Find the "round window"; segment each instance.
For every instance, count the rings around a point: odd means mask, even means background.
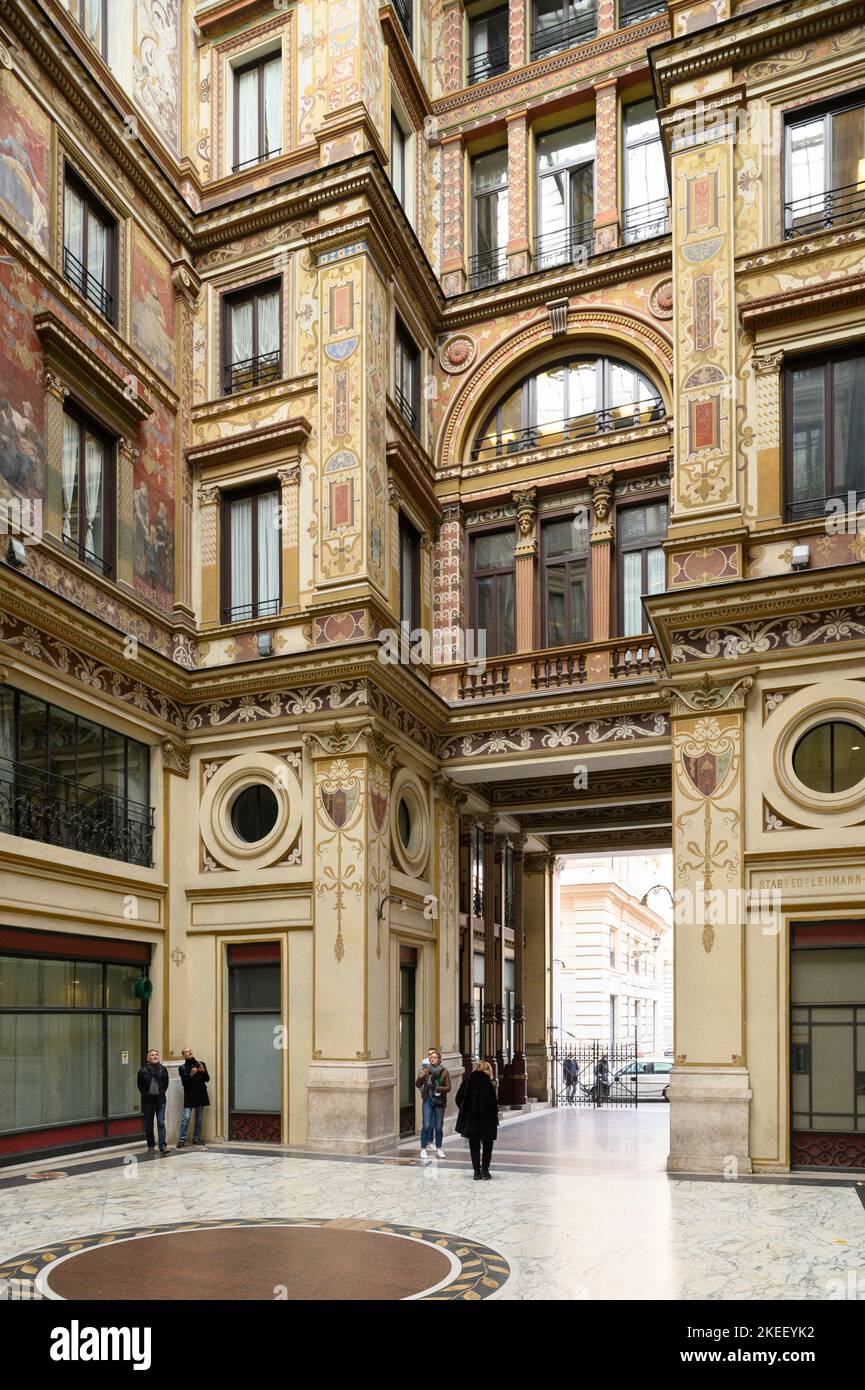
[[[274,792],[265,784],[255,784],[245,787],[234,800],[231,810],[231,824],[238,837],[246,843],[256,843],[266,837],[275,826],[279,812],[279,806]]]
[[[399,802],[397,820],[400,839],[403,845],[407,850],[410,846],[412,831],[412,817],[406,799],[402,798]]]
[[[853,787],[865,778],[865,730],[847,721],[830,721],[813,726],[797,743],[793,753],[793,769],[800,782],[813,791],[820,793],[842,793]]]

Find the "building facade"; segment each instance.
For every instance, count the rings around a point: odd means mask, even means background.
[[[784,1170],[793,1162],[865,1163],[861,1057],[864,785],[862,495],[863,6],[822,0],[596,0],[392,0],[2,0],[0,10],[0,479],[9,535],[1,570],[0,1053],[13,1083],[0,1097],[0,1156],[125,1139],[139,1130],[133,1072],[146,1042],[173,1058],[189,1042],[214,1073],[211,1133],[364,1153],[417,1128],[416,1058],[434,1042],[455,1074],[479,1052],[495,1061],[505,1102],[547,1094],[556,857],[672,845],[678,909],[671,1168]],[[774,895],[770,922],[749,905],[748,889]]]

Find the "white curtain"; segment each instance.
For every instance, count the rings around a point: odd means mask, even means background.
[[[265,125],[263,154],[267,155],[280,153],[282,148],[282,61],[278,58],[267,63],[264,68],[264,111]]]
[[[85,547],[92,554],[102,558],[102,536],[103,524],[102,501],[102,490],[104,451],[102,443],[87,433],[85,437],[85,501],[86,523]]]
[[[232,365],[249,361],[253,354],[253,307],[251,299],[231,307],[231,357]]]
[[[279,591],[279,493],[269,493],[258,497],[258,598],[261,614],[273,613],[278,607]]]
[[[64,200],[64,247],[77,259],[79,263],[83,263],[83,204],[81,199],[75,191],[67,185],[65,189]]]
[[[75,421],[68,415],[64,415],[64,429],[62,463],[62,538],[66,541],[72,541],[78,538],[73,531],[75,495],[79,462],[79,429]]]
[[[647,551],[647,562],[648,594],[657,593],[665,591],[665,569],[663,549],[658,548]]]
[[[623,602],[624,636],[638,635],[643,631],[644,625],[641,598],[642,570],[642,556],[639,550],[623,554],[623,569],[624,589]]]
[[[84,0],[84,29],[87,36],[95,46],[101,49],[102,43],[102,0]]]
[[[279,353],[280,341],[279,306],[280,297],[278,290],[261,296],[258,300],[258,352],[260,356],[275,355]]]
[[[107,262],[108,228],[98,219],[91,214],[88,224],[87,264],[86,268],[91,278],[88,289],[94,289],[94,283],[106,290],[107,284]]]
[[[252,498],[234,500],[231,505],[231,592],[230,603],[232,611],[240,610],[238,617],[249,616],[251,612],[252,594]]]
[[[237,109],[235,115],[237,123],[237,156],[238,166],[258,158],[260,152],[258,145],[258,86],[259,76],[257,67],[239,75],[237,86]]]

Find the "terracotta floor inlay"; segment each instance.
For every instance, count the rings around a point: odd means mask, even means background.
[[[443,1233],[359,1220],[278,1220],[182,1223],[97,1234],[37,1250],[2,1264],[0,1279],[34,1280],[45,1297],[68,1300],[330,1300],[477,1299],[489,1296],[504,1284],[510,1271],[506,1261],[485,1245]]]

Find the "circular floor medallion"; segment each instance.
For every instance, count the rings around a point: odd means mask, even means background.
[[[65,1300],[141,1300],[143,1288],[149,1300],[430,1300],[475,1300],[493,1295],[509,1277],[509,1264],[493,1250],[472,1240],[435,1231],[357,1219],[283,1219],[186,1222],[99,1233],[42,1247],[0,1264],[0,1281],[30,1281],[43,1298]]]

